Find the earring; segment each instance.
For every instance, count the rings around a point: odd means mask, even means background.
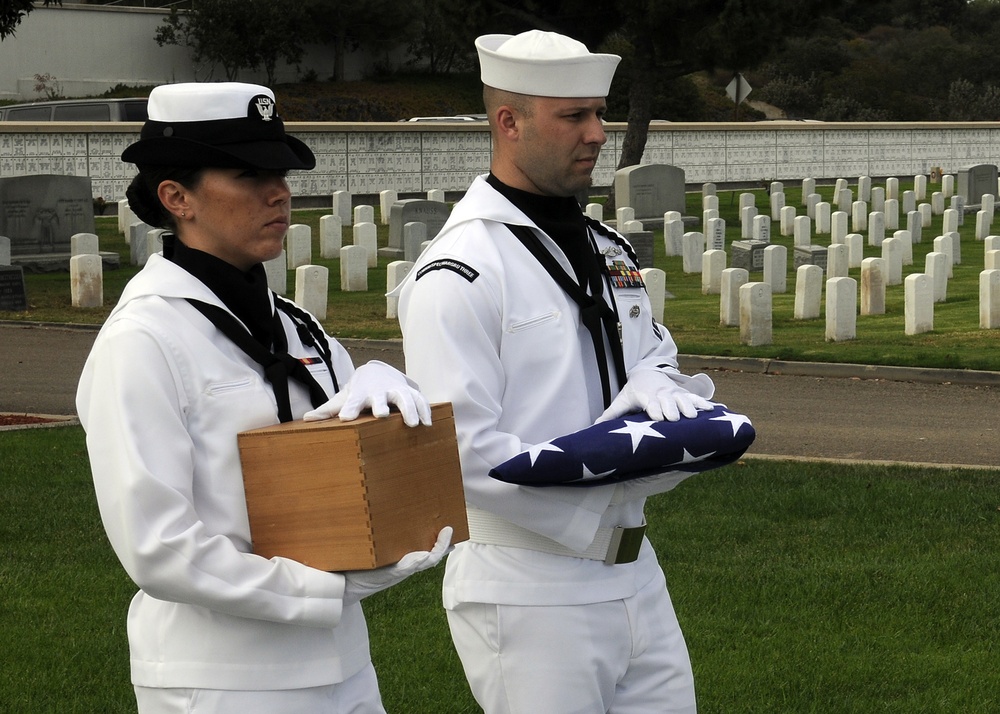
[[[182,212],[182,215],[181,213],[182,218],[186,218],[186,212]]]

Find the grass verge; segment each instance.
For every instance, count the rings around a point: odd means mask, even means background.
[[[1000,599],[995,557],[1000,548],[1000,507],[995,472],[748,460],[694,477],[648,504],[649,535],[660,555],[692,656],[702,714],[859,714],[864,713],[991,714],[1000,708]],[[109,550],[96,509],[80,426],[50,429],[0,432],[6,496],[0,502],[0,586],[4,593],[0,624],[4,666],[0,668],[0,700],[12,714],[134,712],[128,669],[125,614],[134,589]],[[413,714],[464,714],[477,712],[452,649],[440,603],[440,567],[366,600],[373,650],[387,711]]]

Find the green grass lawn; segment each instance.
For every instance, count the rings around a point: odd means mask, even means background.
[[[975,240],[975,215],[968,215],[960,231],[962,238],[961,264],[954,267],[954,277],[948,282],[948,300],[935,306],[934,331],[914,336],[905,335],[903,285],[888,287],[885,315],[857,317],[857,339],[840,342],[826,342],[825,318],[802,320],[793,319],[795,274],[792,264],[792,238],[779,236],[778,222],[772,223],[772,242],[789,248],[788,292],[773,295],[773,344],[750,348],[740,343],[738,328],[719,325],[719,295],[702,295],[700,274],[683,274],[680,256],[665,256],[660,224],[654,242],[654,264],[667,273],[667,290],[676,296],[665,303],[665,319],[682,353],[770,358],[790,360],[993,370],[1000,370],[1000,352],[996,348],[998,331],[979,329],[979,274],[983,268],[984,244]],[[129,249],[116,228],[117,218],[105,217],[97,219],[102,249],[119,252],[124,268],[104,272],[104,308],[72,309],[67,274],[26,275],[29,311],[20,313],[0,312],[0,319],[101,324],[136,268],[129,266]],[[325,328],[337,337],[399,338],[398,322],[385,318],[386,259],[369,273],[369,291],[348,293],[339,291],[340,261],[319,258],[319,220],[328,210],[296,210],[292,220],[312,226],[314,262],[330,269],[329,308]],[[913,246],[914,264],[904,267],[904,275],[924,271],[925,255],[933,249],[933,238],[941,233],[942,216],[935,216],[931,227],[923,229],[923,241]],[[738,190],[719,193],[720,215],[727,221],[727,243],[740,238]],[[787,183],[785,204],[799,206],[798,214],[804,214],[799,186]],[[686,215],[701,217],[701,195],[697,192],[688,194]],[[758,189],[756,203],[760,213],[768,212],[768,196]],[[818,192],[832,202],[834,186],[820,186]],[[881,256],[881,249],[865,245],[865,257]],[[388,227],[379,225],[380,245],[387,244]],[[828,245],[829,235],[814,236],[814,243]],[[350,227],[344,229],[344,244],[352,242]],[[294,293],[294,274],[289,273],[289,292]],[[860,281],[860,270],[853,269],[850,276]],[[751,280],[762,280],[761,272],[751,273]],[[905,182],[901,182],[900,191],[912,188]]]
[[[674,491],[651,499],[647,509],[651,539],[659,552],[693,659],[701,714],[894,714],[992,714],[1000,709],[1000,578],[995,561],[1000,548],[1000,505],[995,472],[876,466],[850,466],[748,459],[732,466],[692,477]],[[81,427],[0,432],[5,493],[0,502],[0,647],[0,710],[13,714],[112,714],[133,711],[124,623],[133,588],[109,549],[96,511]],[[409,714],[477,713],[449,639],[439,593],[440,567],[366,600],[374,657],[388,711]]]

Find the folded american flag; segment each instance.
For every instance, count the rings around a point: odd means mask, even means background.
[[[585,486],[635,479],[671,471],[699,472],[727,465],[742,456],[755,439],[755,431],[748,417],[729,410],[721,404],[710,411],[699,411],[694,419],[681,417],[678,421],[651,421],[645,413],[630,414],[622,418],[596,424],[581,430],[534,446],[492,469],[488,475],[504,482],[531,486],[565,485]]]

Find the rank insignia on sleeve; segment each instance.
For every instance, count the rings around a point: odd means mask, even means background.
[[[609,277],[614,288],[642,288],[644,285],[640,272],[635,268],[622,261],[617,260],[612,262],[608,265]]]
[[[418,280],[429,272],[437,270],[449,270],[454,272],[461,276],[471,283],[479,276],[479,272],[470,266],[460,261],[453,259],[440,259],[429,263],[421,268],[417,273],[415,279]]]

